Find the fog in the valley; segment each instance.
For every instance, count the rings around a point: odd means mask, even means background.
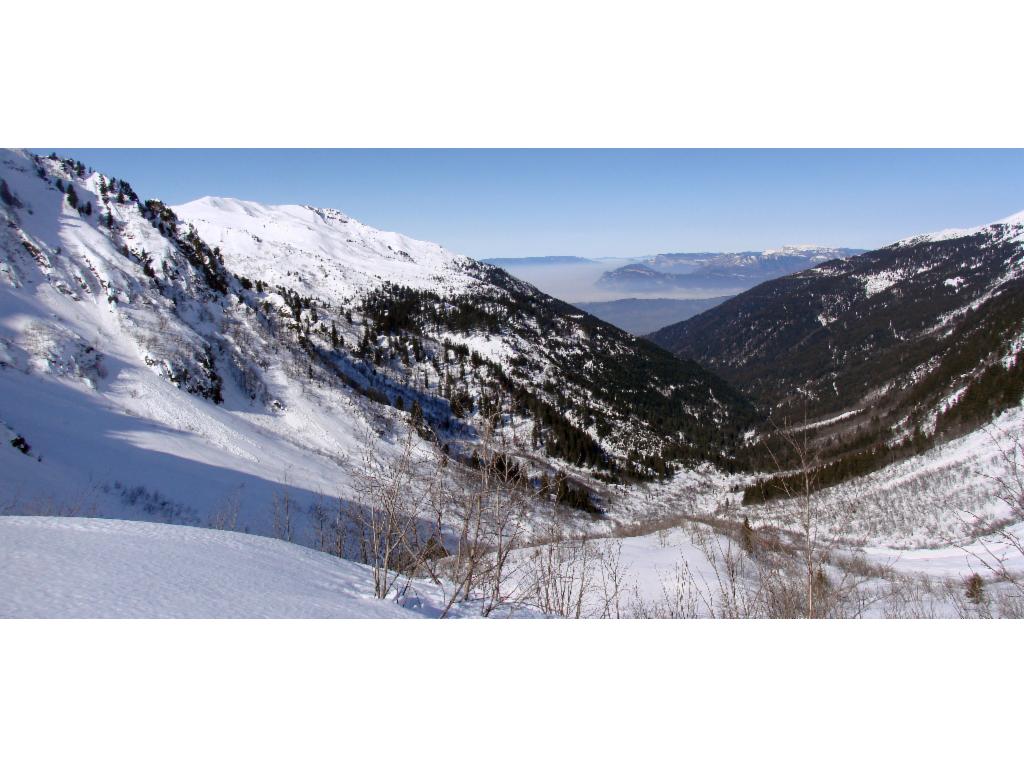
[[[501,266],[516,277],[532,284],[546,293],[570,303],[598,301],[609,301],[626,298],[641,297],[646,299],[661,298],[708,298],[722,293],[722,291],[680,290],[667,289],[642,293],[605,287],[597,283],[603,273],[640,260],[621,258],[563,264],[516,266],[504,261]]]

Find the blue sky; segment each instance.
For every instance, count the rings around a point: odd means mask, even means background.
[[[229,196],[269,203],[302,203],[337,208],[370,225],[437,242],[477,258],[572,254],[587,257],[630,257],[665,251],[757,249],[799,243],[872,248],[912,234],[950,227],[980,225],[1024,209],[1024,150],[159,150],[57,149],[113,176],[127,179],[140,195],[178,204],[205,195]]]

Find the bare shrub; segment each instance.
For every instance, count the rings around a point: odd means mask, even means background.
[[[565,536],[563,528],[556,523],[549,527],[547,542],[532,549],[527,559],[527,579],[524,585],[525,589],[524,599],[539,610],[547,614],[564,618],[582,618],[587,604],[586,598],[594,586],[596,558],[593,544],[584,539],[573,539]]]
[[[750,524],[721,526],[717,529],[701,523],[688,523],[683,529],[702,556],[703,567],[696,569],[684,558],[674,568],[670,577],[661,579],[661,598],[645,602],[636,593],[631,607],[637,615],[670,618],[803,618],[807,616],[808,602],[804,560],[793,556],[801,550],[793,545],[785,546],[766,530],[755,530]],[[816,618],[847,618],[863,616],[877,596],[863,587],[868,578],[828,563],[826,552],[822,552],[810,586]]]
[[[980,533],[976,541],[977,547],[972,549],[959,543],[955,544],[974,562],[994,580],[1003,584],[1012,592],[1017,601],[1024,600],[1024,573],[1011,567],[1012,560],[1024,560],[1024,540],[1013,530],[1013,526],[1024,522],[1024,435],[1019,431],[1012,433],[1000,433],[990,430],[988,435],[997,452],[997,463],[1002,472],[981,475],[994,487],[993,497],[1007,508],[1007,517],[995,526],[988,524],[981,514],[973,512],[959,514],[960,519]],[[975,587],[985,582],[977,573],[970,578],[978,578],[973,583]]]
[[[428,538],[422,535],[418,515],[424,509],[429,487],[422,475],[415,453],[414,433],[408,430],[399,444],[397,454],[388,458],[375,449],[375,439],[369,434],[365,436],[365,449],[355,472],[354,488],[359,502],[345,505],[342,510],[345,519],[339,522],[342,553],[346,548],[344,537],[350,531],[355,534],[361,560],[372,567],[375,597],[387,598],[403,575],[411,577],[423,563]]]
[[[881,614],[884,618],[901,619],[932,619],[939,618],[946,603],[942,588],[936,586],[928,577],[893,573],[888,575],[881,585]]]
[[[240,490],[235,490],[224,499],[214,511],[209,522],[210,527],[219,530],[228,530],[233,531],[237,530],[237,525],[239,516],[241,509],[241,495]]]
[[[471,469],[454,463],[448,464],[449,473],[438,472],[432,487],[430,499],[437,532],[450,531],[450,553],[444,559],[427,561],[428,570],[435,581],[446,588],[446,597],[442,616],[447,616],[457,603],[477,602],[481,615],[488,616],[498,609],[514,610],[520,603],[517,593],[521,560],[513,557],[513,553],[522,545],[530,508],[537,500],[537,495],[518,465],[496,447],[493,429],[487,422]]]
[[[327,504],[323,494],[318,492],[314,497],[308,509],[310,518],[313,526],[314,544],[318,551],[326,552],[330,551],[333,538]]]
[[[273,530],[275,537],[289,542],[293,541],[294,535],[293,520],[296,505],[288,490],[279,492],[275,491],[272,497]]]

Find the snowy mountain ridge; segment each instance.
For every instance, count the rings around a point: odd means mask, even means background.
[[[621,290],[650,291],[711,290],[735,293],[767,280],[800,271],[831,260],[848,258],[863,253],[862,249],[827,247],[812,245],[788,245],[783,247],[756,251],[727,252],[663,253],[604,273],[599,281],[600,285]]]
[[[411,239],[397,233],[380,231],[361,223],[337,210],[303,205],[270,205],[219,197],[204,197],[172,208],[179,218],[193,226],[207,243],[221,248],[230,269],[239,274],[259,277],[269,283],[307,292],[314,288],[332,302],[350,300],[385,281],[421,290],[432,290],[447,296],[469,289],[475,283],[466,270],[474,262],[467,257],[451,253],[437,244]]]
[[[821,426],[814,429],[831,482],[838,483],[989,425],[1001,412],[1018,406],[1024,393],[1024,358],[1019,349],[1024,326],[1024,219],[1019,215],[972,230],[951,230],[906,239],[880,249],[766,282],[693,318],[655,332],[651,338],[681,356],[703,363],[771,408],[775,419],[798,423],[805,417]],[[747,495],[748,500],[766,491],[762,485]]]
[[[971,228],[949,228],[935,232],[917,235],[902,239],[893,245],[907,245],[920,242],[937,242],[987,233],[999,239],[1009,242],[1024,240],[1024,210],[991,223]]]

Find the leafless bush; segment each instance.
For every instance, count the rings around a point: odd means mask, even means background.
[[[238,489],[227,496],[214,511],[209,523],[210,527],[219,530],[228,530],[233,531],[237,530],[237,525],[238,519],[241,509],[241,495]]]
[[[934,584],[928,577],[891,573],[880,585],[881,614],[884,618],[903,619],[933,619],[941,617],[946,602],[944,598],[944,587]]]
[[[326,500],[322,494],[318,492],[309,506],[309,514],[313,527],[315,546],[320,551],[326,552],[331,550],[332,539],[333,539]]]
[[[288,491],[284,490],[280,492],[275,491],[272,498],[273,529],[275,537],[289,542],[293,541],[294,536],[293,519],[296,505]]]
[[[549,527],[548,542],[532,549],[527,559],[527,578],[523,586],[523,598],[539,610],[547,614],[564,618],[582,618],[587,604],[587,597],[595,585],[597,557],[592,543],[584,539],[574,539],[566,537],[562,528],[556,524]]]
[[[684,561],[675,565],[671,574],[661,578],[661,596],[656,599],[648,599],[643,596],[637,586],[633,586],[629,609],[634,618],[653,619],[680,619],[699,618],[702,599],[697,588],[697,582],[690,570],[688,563]]]
[[[670,577],[661,579],[661,598],[646,602],[634,593],[632,608],[636,615],[669,618],[806,618],[811,604],[816,618],[845,618],[863,616],[877,596],[863,587],[868,578],[829,564],[830,551],[821,549],[818,554],[819,561],[810,586],[813,603],[809,603],[804,569],[806,561],[792,557],[800,548],[782,546],[769,531],[755,530],[747,525],[731,525],[717,530],[702,523],[690,523],[683,527],[701,556],[701,564],[690,563],[685,558],[675,566]]]
[[[1016,599],[1014,603],[1024,600],[1024,574],[1010,566],[1013,560],[1024,560],[1024,540],[1013,530],[1013,526],[1024,523],[1024,435],[1019,431],[1012,433],[1000,433],[990,430],[988,434],[997,452],[999,469],[995,474],[981,475],[994,487],[993,497],[1007,508],[1007,517],[997,526],[987,525],[984,517],[976,512],[960,513],[959,518],[981,533],[972,547],[956,544],[982,571],[988,573],[991,579],[1004,585],[1011,591]]]
[[[622,540],[607,540],[599,544],[598,561],[598,578],[600,586],[601,608],[600,618],[613,618],[618,619],[623,617],[623,610],[622,601],[626,588],[627,569],[622,560]]]
[[[369,433],[365,437],[365,449],[355,472],[354,488],[358,499],[357,503],[344,505],[338,529],[342,538],[341,549],[345,551],[345,536],[351,532],[356,537],[361,560],[371,566],[374,578],[374,595],[380,599],[387,598],[403,575],[410,578],[421,567],[428,553],[427,543],[432,536],[423,536],[418,516],[425,508],[430,487],[417,460],[413,432],[408,430],[399,445],[397,454],[389,457],[375,449],[376,440]]]
[[[1024,598],[1014,592],[1000,591],[996,597],[996,606],[997,614],[1000,618],[1013,619],[1020,619],[1024,618]]]
[[[512,555],[522,544],[530,508],[538,496],[518,466],[497,448],[493,430],[489,423],[483,431],[472,469],[452,462],[435,475],[430,498],[436,532],[449,531],[450,553],[442,559],[431,559],[425,563],[431,576],[447,590],[442,616],[447,616],[457,603],[477,602],[481,615],[488,616],[498,609],[514,610],[520,603],[516,591],[522,563]]]
[[[630,590],[627,581],[628,569],[622,559],[622,541],[617,539],[599,539],[569,535],[565,527],[556,520],[549,524],[540,542],[518,555],[521,567],[517,575],[515,595],[518,601],[548,615],[563,618],[619,618],[637,612],[625,602]]]

